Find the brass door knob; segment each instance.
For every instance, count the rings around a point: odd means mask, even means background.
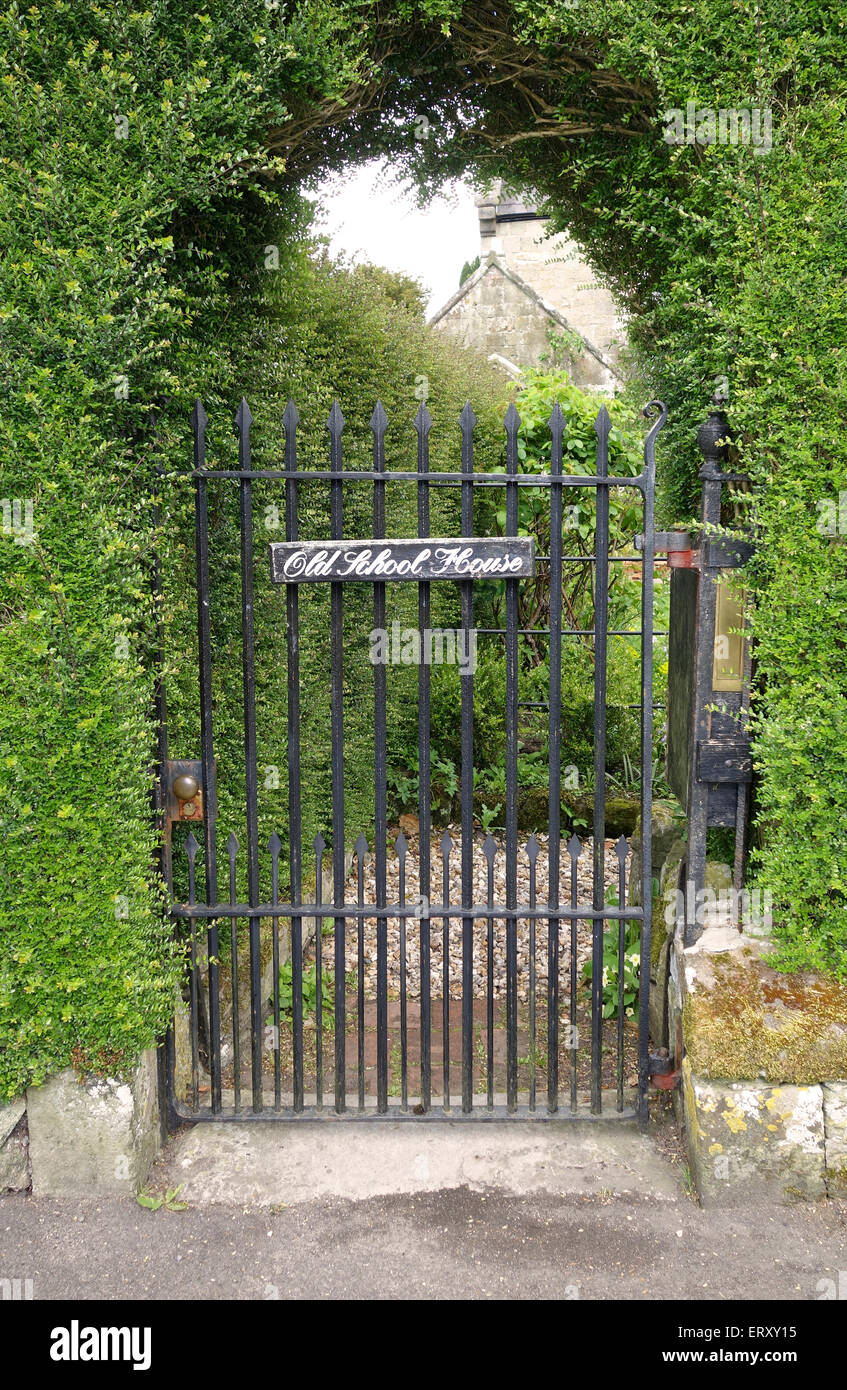
[[[191,801],[196,795],[199,789],[199,784],[196,778],[187,774],[182,774],[173,780],[172,789],[176,797],[181,801]]]

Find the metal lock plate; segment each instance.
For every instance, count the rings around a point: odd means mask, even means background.
[[[166,762],[163,766],[164,806],[165,817],[168,822],[187,821],[203,821],[202,763],[198,760],[179,760],[173,759]],[[182,799],[174,792],[174,783],[181,777],[190,777],[196,781],[198,788],[190,799]]]

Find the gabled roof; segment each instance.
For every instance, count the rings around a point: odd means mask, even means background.
[[[492,251],[481,263],[444,305],[429,319],[428,326],[434,327],[474,288],[493,270],[497,270],[510,281],[547,316],[562,328],[580,339],[586,352],[593,356],[602,366],[620,380],[623,376],[611,359],[574,328],[563,313],[541,295],[513,269],[504,263],[500,256]]]

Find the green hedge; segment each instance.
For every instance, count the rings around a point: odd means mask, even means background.
[[[267,248],[279,244],[279,282],[298,276],[294,246],[305,225],[295,185],[348,158],[391,152],[425,184],[471,167],[536,187],[577,235],[630,311],[639,393],[662,395],[672,412],[660,453],[664,521],[684,521],[695,505],[699,459],[692,439],[719,377],[727,378],[741,461],[753,474],[761,545],[755,575],[760,692],[755,706],[762,886],[772,890],[782,964],[845,972],[847,645],[842,641],[847,549],[817,531],[817,504],[845,489],[845,93],[843,16],[834,0],[746,8],[715,0],[694,7],[646,0],[516,0],[492,10],[456,0],[301,0],[285,8],[262,3],[76,7],[64,0],[43,9],[8,5],[0,18],[0,324],[3,497],[33,502],[33,542],[0,537],[0,723],[4,843],[0,1001],[3,1088],[7,1093],[77,1056],[105,1062],[139,1048],[164,1021],[174,976],[168,934],[157,913],[149,822],[153,621],[149,592],[155,466],[185,468],[187,410],[199,393],[217,432],[261,367],[271,369],[278,309],[268,288]],[[773,111],[773,149],[759,156],[743,145],[666,145],[661,112],[693,102],[708,108],[766,106]],[[342,362],[329,343],[321,366],[308,322],[298,330],[317,379]],[[396,376],[388,356],[357,378],[384,393]],[[520,41],[521,87],[492,80]],[[558,110],[565,138],[537,138]],[[151,407],[159,414],[158,453],[145,427]],[[544,100],[533,115],[524,94],[534,89]]]

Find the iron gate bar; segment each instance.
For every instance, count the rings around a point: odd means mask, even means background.
[[[439,1109],[424,1111],[422,1107],[403,1110],[400,1105],[391,1105],[387,1112],[380,1112],[375,1105],[366,1107],[364,1111],[338,1112],[332,1109],[313,1107],[297,1113],[291,1106],[268,1112],[236,1111],[227,1107],[213,1117],[210,1112],[192,1110],[176,1101],[170,1107],[173,1115],[178,1122],[202,1123],[214,1118],[215,1122],[267,1122],[271,1120],[336,1123],[343,1123],[353,1118],[358,1122],[369,1122],[407,1120],[416,1124],[426,1122],[443,1123],[445,1118],[451,1121],[474,1121],[533,1120],[547,1123],[592,1122],[601,1126],[608,1122],[609,1112],[596,1114],[588,1110],[559,1110],[552,1112],[545,1108],[530,1109],[529,1104],[521,1103],[511,1112],[504,1103],[476,1107],[469,1113],[453,1107],[448,1115]],[[640,1113],[634,1105],[621,1112],[614,1111],[614,1119],[637,1121]]]
[[[374,662],[374,797],[377,905],[381,907],[386,905],[387,776],[386,715],[387,688],[385,664]],[[378,1108],[383,1111],[388,1107],[387,989],[387,920],[378,918],[377,955],[377,1084]],[[370,424],[373,435],[374,472],[379,475],[385,472],[384,442],[388,421],[381,401],[377,401]],[[385,535],[385,483],[375,480],[373,491],[373,539],[383,539]],[[386,629],[386,587],[384,582],[374,582],[373,606],[374,628],[381,631]]]
[[[331,734],[333,895],[336,908],[344,906],[344,795],[343,772],[343,586],[339,581],[330,584],[331,600]],[[335,1091],[336,1109],[343,1112],[346,1108],[346,1054],[345,1049],[346,1015],[345,979],[346,971],[345,919],[337,914],[334,923],[335,969],[334,980],[335,1032]],[[343,523],[342,469],[343,463],[341,436],[344,420],[337,400],[333,403],[328,422],[333,479],[330,485],[330,533],[332,539],[342,539]]]
[[[529,1005],[530,1055],[529,1107],[534,1109],[536,1096],[535,1059],[536,1025],[535,1015],[536,931],[535,918],[530,918],[529,968]],[[529,906],[531,911],[535,911],[536,899],[536,864],[539,848],[536,837],[532,833],[527,844],[527,851],[530,867],[529,894]]]
[[[199,997],[196,946],[196,925],[191,923],[190,948],[191,971],[190,975],[191,999],[191,1082],[193,1103],[196,1110],[199,1106]],[[186,840],[189,874],[189,900],[193,903],[195,896],[195,862],[198,843],[191,831]]]
[[[461,853],[462,907],[471,907],[473,900],[473,715],[474,681],[473,670],[462,672],[461,683],[461,817],[462,842]],[[462,1111],[468,1114],[472,1109],[473,969],[473,919],[465,915],[462,920]],[[474,471],[473,434],[476,420],[470,403],[466,403],[460,416],[462,473],[464,480],[461,487],[461,528],[463,536],[471,536],[473,532],[473,475]],[[465,652],[469,651],[469,635],[473,627],[473,580],[460,582],[461,619]]]
[[[274,1034],[273,1038],[274,1074],[274,1108],[279,1110],[281,1103],[281,1064],[279,974],[279,919],[274,917],[272,923],[272,959],[275,984],[273,1002]],[[282,846],[278,835],[274,831],[269,842],[272,871],[272,901],[275,906],[278,902],[279,857]],[[297,1062],[297,1032],[295,1015],[294,1044],[295,1067],[294,1086],[294,1110],[302,1108],[298,1103],[301,1089],[298,1085]],[[292,959],[296,962],[295,935],[295,924],[300,920],[292,916]],[[292,964],[292,991],[296,991],[296,964]]]
[[[388,470],[382,475],[369,470],[347,470],[342,473],[335,469],[298,471],[295,476],[300,482],[342,480],[346,482],[371,482],[375,481],[420,483],[425,482],[431,485],[460,488],[465,478],[462,473],[420,471],[406,472]],[[505,473],[474,474],[474,486],[504,489],[507,483],[514,482],[516,486],[544,488],[551,487],[551,475],[520,475],[515,479]],[[213,470],[205,469],[194,471],[207,479],[285,480],[292,475],[286,470]],[[597,487],[596,475],[580,475],[564,474],[557,481],[564,487]],[[605,481],[609,486],[634,487],[643,491],[646,485],[645,473],[628,477],[608,477]]]
[[[241,1068],[240,1059],[240,1014],[238,992],[235,988],[232,992],[234,1078],[234,1104],[236,1111],[240,1108]],[[236,866],[238,847],[238,840],[232,831],[227,839],[227,848],[229,860],[229,879],[230,903],[234,905],[237,901],[236,878]],[[238,980],[238,958],[237,917],[230,916],[230,935],[232,970],[234,980]]]
[[[302,890],[302,855],[299,649],[299,586],[286,584],[287,723],[289,775],[289,850],[290,890],[293,904],[299,904]],[[302,926],[302,917],[293,917],[291,927],[293,1016],[294,1030],[294,1107],[297,1111],[303,1107]],[[299,416],[293,402],[289,402],[283,415],[286,469],[296,476],[286,479],[286,541],[295,542],[299,534],[298,499],[296,480],[297,460],[296,432]],[[275,1072],[275,1104],[278,1110],[280,1103],[278,1079],[280,1070],[279,962],[277,919],[273,936]]]
[[[571,918],[570,958],[570,1001],[569,1005],[570,1049],[570,1107],[572,1112],[576,1110],[578,1094],[577,1085],[576,984],[577,961],[576,948],[577,943],[576,936],[577,918]],[[571,908],[575,907],[578,894],[577,865],[583,847],[574,833],[568,843],[568,851],[571,861],[571,877],[570,890]]]
[[[563,638],[587,635],[595,636],[595,629],[577,629],[567,628],[560,634]],[[550,628],[534,628],[528,629],[518,628],[519,635],[550,635]],[[642,634],[640,630],[608,630],[606,636],[634,636],[641,637]],[[491,635],[502,636],[506,632],[502,627],[492,629],[477,629],[478,635]],[[653,636],[664,636],[668,634],[663,631],[656,631]]]
[[[561,700],[562,574],[562,456],[564,416],[557,401],[550,416],[551,442],[551,482],[550,507],[550,615],[548,753],[548,817],[549,829],[548,852],[548,907],[557,909],[559,901],[559,846],[561,834]],[[559,934],[551,932],[548,919],[547,1053],[548,1109],[552,1112],[558,1108],[559,1073],[558,1038]]]
[[[604,872],[605,866],[605,838],[607,647],[606,634],[608,602],[609,490],[603,483],[608,473],[608,440],[611,421],[604,405],[598,414],[595,424],[597,440],[596,463],[597,482],[595,527],[594,616],[594,775],[595,785],[593,831],[593,904],[596,911],[602,911],[605,904]],[[604,922],[594,922],[592,949],[592,1046],[591,1109],[599,1113],[601,1102],[603,944]]]
[[[652,920],[652,835],[645,830],[652,825],[653,643],[654,517],[655,463],[655,441],[667,418],[667,409],[661,401],[651,401],[642,412],[648,420],[655,412],[657,417],[645,440],[644,451],[645,467],[642,587],[642,722],[641,835],[643,919],[641,930],[641,961],[648,963],[647,977],[648,989],[644,989],[644,978],[640,979],[639,1010],[639,1076],[638,1101],[639,1123],[646,1130],[648,1119],[647,1091],[649,1083],[649,964],[651,960]]]
[[[430,666],[423,660],[418,666],[418,714],[419,748],[418,775],[419,799],[419,890],[422,910],[420,918],[421,1060],[420,1102],[425,1112],[429,1110],[431,1102],[431,948],[429,904],[431,889],[431,778],[430,753]],[[418,436],[418,538],[428,537],[430,533],[429,487],[426,479],[429,474],[429,436],[431,418],[425,404],[421,401],[414,426]],[[418,586],[418,628],[420,636],[431,627],[430,581],[419,581]]]
[[[488,905],[486,950],[487,958],[487,1006],[486,1010],[487,1044],[486,1082],[487,1102],[490,1109],[494,1107],[494,964],[493,941],[494,919],[490,912],[494,905],[494,872],[495,842],[489,832],[484,843],[483,851],[487,861],[487,889]]]
[[[400,918],[400,965],[401,977],[400,992],[401,1032],[401,1106],[404,1112],[408,1109],[408,1059],[406,961],[406,919],[405,914]],[[404,910],[406,906],[405,876],[406,840],[401,830],[394,845],[398,856],[398,892],[399,904]]]
[[[316,1103],[319,1109],[323,1107],[323,1029],[322,1025],[323,991],[322,972],[323,968],[322,949],[322,928],[323,917],[319,915],[315,918],[316,927],[315,936],[316,968],[316,1020],[322,1021],[316,1029]],[[323,867],[323,856],[326,846],[323,838],[319,832],[315,837],[314,846],[316,858],[316,907],[320,908],[322,897]]]
[[[246,400],[242,399],[236,419],[239,436],[239,456],[241,476],[239,490],[242,614],[242,644],[248,893],[250,906],[255,909],[259,899],[258,782],[256,747],[253,566],[252,486],[250,467],[250,429],[252,418]],[[259,1110],[263,1108],[262,1071],[261,963],[260,918],[254,911],[249,920],[250,973],[251,981],[251,1063],[253,1106]]]
[[[506,907],[514,910],[517,905],[517,831],[518,713],[518,579],[506,579],[506,722],[505,727],[506,749]],[[507,1087],[507,1107],[513,1110],[517,1103],[517,923],[512,917],[506,923]],[[513,402],[509,406],[505,420],[507,448],[507,473],[510,479],[506,487],[506,537],[516,537],[518,528],[518,494],[514,482],[518,468],[517,442],[520,419]]]
[[[374,905],[360,906],[342,902],[337,904],[302,903],[298,905],[287,904],[235,905],[224,903],[212,905],[172,903],[170,910],[172,915],[180,919],[192,921],[230,916],[246,918],[256,915],[263,917],[292,918],[296,915],[330,918],[340,915],[336,909],[342,908],[344,918],[416,918],[420,916],[420,905],[388,905],[380,909]],[[580,906],[530,909],[524,906],[511,909],[492,900],[491,904],[472,906],[468,908],[448,904],[430,903],[428,909],[430,916],[458,918],[468,915],[474,919],[486,918],[493,907],[497,919],[576,920],[641,920],[644,910],[640,907],[618,909],[608,906],[601,910]],[[491,839],[492,844],[496,854],[496,843]]]
[[[624,1037],[623,1031],[624,1023],[625,948],[626,924],[622,918],[618,920],[618,985],[617,1052],[617,1108],[619,1112],[623,1109],[623,1098],[624,1076],[623,1059]],[[626,889],[626,867],[627,847],[625,839],[622,834],[617,843],[616,850],[619,865],[618,884],[618,903],[624,900]]]
[[[195,540],[196,552],[201,748],[204,806],[204,835],[206,894],[209,899],[217,897],[217,870],[216,825],[217,807],[214,756],[210,640],[209,575],[208,489],[203,473],[205,457],[205,436],[208,418],[199,399],[192,414],[195,472]],[[212,926],[207,939],[211,1057],[210,1061],[212,1106],[216,1112],[221,1107],[219,984],[218,973],[218,927]]]
[[[450,918],[446,914],[442,920],[442,1069],[443,1101],[445,1109],[450,1109],[450,943],[449,934]],[[444,903],[449,903],[449,860],[452,844],[449,832],[445,830],[441,840],[442,864],[442,894]]]
[[[365,1008],[364,989],[364,919],[359,917],[357,923],[357,1053],[358,1075],[358,1095],[359,1109],[363,1111],[365,1104],[364,1031],[364,1012]],[[368,848],[364,835],[360,834],[356,842],[358,902],[360,908],[364,908],[364,858]]]
[[[519,416],[512,405],[506,418],[507,473],[476,474],[473,456],[474,415],[469,403],[461,414],[462,460],[460,474],[430,472],[428,411],[422,404],[415,421],[419,452],[416,472],[385,470],[386,416],[379,402],[373,413],[373,471],[345,472],[341,440],[345,420],[336,401],[329,416],[330,470],[300,471],[297,466],[297,410],[291,402],[285,412],[285,470],[251,469],[249,408],[243,399],[238,413],[239,469],[205,469],[206,415],[199,400],[193,413],[196,551],[206,902],[198,905],[196,890],[197,839],[188,835],[188,904],[172,903],[172,917],[189,923],[191,1111],[178,1104],[174,1087],[176,1057],[173,1029],[165,1040],[169,1115],[194,1120],[264,1117],[260,919],[271,918],[274,977],[273,1118],[340,1118],[346,1114],[346,932],[353,920],[357,938],[357,1117],[409,1115],[407,917],[420,918],[420,1099],[415,1118],[441,1118],[432,1111],[431,917],[442,917],[442,1114],[451,1114],[450,921],[462,922],[462,1117],[580,1117],[577,1057],[577,924],[592,922],[590,1115],[602,1115],[602,948],[605,923],[617,920],[619,969],[615,1111],[647,1121],[647,977],[641,982],[637,1105],[631,1113],[624,1108],[624,972],[627,921],[641,923],[641,961],[649,960],[652,906],[616,909],[605,904],[604,826],[606,647],[608,636],[641,636],[642,824],[649,824],[652,805],[652,659],[653,621],[655,439],[667,416],[663,405],[652,401],[643,413],[658,416],[644,443],[644,471],[634,479],[608,476],[609,416],[603,407],[597,418],[597,473],[562,476],[563,415],[557,405],[551,415],[551,474],[518,475]],[[430,535],[429,486],[461,487],[461,535],[473,539],[473,488],[479,486],[505,489],[507,538],[518,535],[518,487],[550,487],[551,627],[537,630],[518,627],[518,578],[506,579],[506,628],[482,630],[506,638],[506,786],[505,905],[495,901],[494,868],[498,847],[489,833],[482,848],[488,867],[486,903],[473,903],[473,672],[461,677],[461,905],[451,903],[449,831],[441,837],[443,904],[430,904],[430,674],[428,662],[419,663],[419,904],[406,904],[406,839],[397,835],[398,904],[387,903],[386,670],[374,662],[375,906],[365,903],[366,836],[357,839],[357,904],[345,902],[343,743],[343,592],[341,581],[330,581],[333,902],[323,904],[323,836],[315,836],[315,904],[302,902],[298,589],[286,583],[286,632],[289,787],[289,903],[279,903],[280,838],[274,830],[269,841],[272,902],[260,903],[253,598],[252,480],[259,478],[285,480],[286,541],[298,541],[297,482],[329,481],[331,539],[343,537],[343,482],[373,483],[373,539],[385,539],[385,484],[393,481],[417,484],[419,540]],[[208,478],[239,480],[248,902],[237,902],[237,837],[228,836],[229,902],[218,904],[209,583]],[[566,846],[571,860],[570,907],[560,907],[561,638],[593,635],[595,658],[595,808],[591,909],[578,904],[577,864],[583,848],[575,833]],[[537,907],[537,837],[528,837],[529,906],[517,902],[519,636],[535,631],[550,636],[548,905]],[[642,625],[638,631],[607,629],[609,565],[630,557],[609,555],[609,487],[636,487],[644,497],[644,545],[633,559],[642,563]],[[486,921],[486,1076],[484,1109],[473,1105],[473,928],[476,920]],[[401,1093],[399,1107],[388,1101],[387,918],[399,920]],[[597,498],[594,556],[562,556],[562,487],[593,487]],[[233,1106],[222,1105],[218,922],[229,917],[232,962]],[[561,568],[565,561],[594,563],[594,628],[562,632]],[[377,1089],[375,1102],[365,1094],[364,928],[372,918],[377,930]],[[335,1109],[324,1111],[322,922],[334,920]],[[303,916],[314,918],[316,984],[315,1097],[305,1093],[303,1017]],[[279,920],[291,919],[293,1091],[283,1104],[280,1031]],[[570,921],[570,1111],[559,1111],[559,923]],[[238,923],[249,922],[252,1108],[242,1112],[238,967]],[[536,1108],[536,922],[547,922],[547,1108]],[[505,922],[506,1092],[502,1105],[494,1091],[494,921]],[[518,1100],[518,927],[521,920],[529,922],[529,1107]],[[201,1033],[211,1072],[211,1108],[199,1108]],[[462,630],[473,632],[473,580],[459,582]],[[418,636],[429,628],[431,612],[429,580],[418,581]],[[373,594],[375,627],[385,628],[386,582],[376,581]],[[628,848],[623,837],[617,842],[619,903],[624,902]],[[650,835],[642,835],[642,883],[651,882]],[[198,923],[205,923],[205,957],[198,951]]]

